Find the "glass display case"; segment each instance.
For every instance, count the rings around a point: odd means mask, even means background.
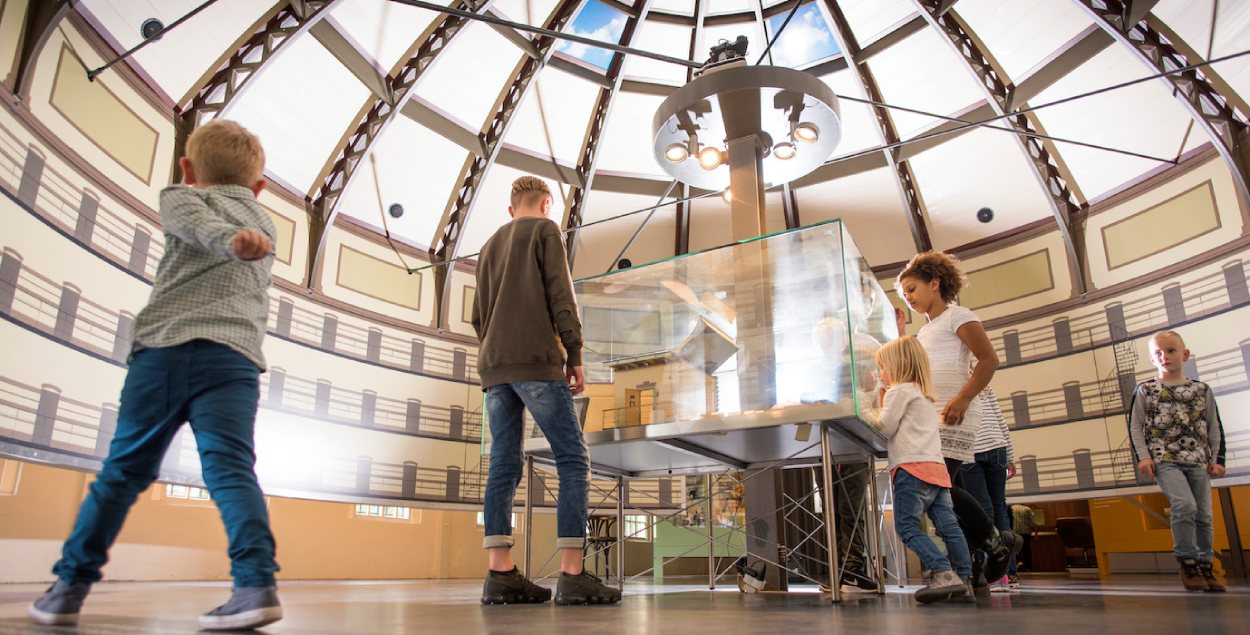
[[[678,422],[698,422],[768,412],[773,420],[779,412],[794,411],[793,421],[861,416],[873,405],[878,381],[874,355],[881,343],[897,337],[893,308],[841,221],[836,220],[576,281],[575,286],[584,327],[584,357],[589,381],[596,385],[587,391],[590,429],[610,429]],[[825,413],[817,418],[803,413]]]
[[[813,423],[833,432],[830,453],[884,455],[885,439],[866,422],[879,384],[874,352],[897,335],[892,306],[841,221],[835,220],[575,281],[582,321],[588,389],[575,401],[594,467],[610,474],[638,477],[701,473],[729,468],[739,469],[772,461],[819,462],[820,435],[813,434]],[[544,437],[527,414],[524,451],[542,460],[553,458]],[[489,421],[484,425],[483,452],[489,452]]]

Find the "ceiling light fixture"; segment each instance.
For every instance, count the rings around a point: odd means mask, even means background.
[[[703,169],[711,171],[723,164],[725,160],[724,153],[718,148],[710,146],[706,146],[699,151],[698,156],[698,160],[699,164]]]
[[[733,200],[732,195],[730,189],[725,189],[721,195],[722,201],[726,204],[732,204]]]
[[[672,163],[681,163],[688,159],[690,155],[688,148],[684,144],[678,143],[673,143],[666,148],[665,153],[665,158]]]
[[[803,122],[796,125],[793,130],[793,135],[796,140],[806,143],[813,143],[817,141],[819,137],[819,129],[815,124]]]
[[[791,160],[796,154],[796,149],[793,143],[786,141],[777,143],[773,148],[772,151],[774,157],[780,160]]]

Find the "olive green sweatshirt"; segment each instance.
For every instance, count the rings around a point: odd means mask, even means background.
[[[477,287],[471,320],[480,340],[478,368],[483,390],[494,385],[524,381],[552,381],[566,379],[564,351],[568,365],[581,366],[582,332],[562,235],[557,224],[549,219],[537,217],[518,217],[496,231],[481,250],[476,271]]]

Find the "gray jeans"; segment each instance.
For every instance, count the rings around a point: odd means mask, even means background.
[[[1211,490],[1207,467],[1175,464],[1167,462],[1156,462],[1156,480],[1169,500],[1171,507],[1171,526],[1175,547],[1175,555],[1179,558],[1192,558],[1206,563],[1213,559],[1213,537]]]

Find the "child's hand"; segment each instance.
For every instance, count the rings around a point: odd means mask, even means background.
[[[261,233],[249,230],[242,230],[234,236],[231,247],[233,254],[240,259],[248,261],[257,260],[270,255],[272,248],[271,242],[268,237]]]
[[[883,406],[887,390],[885,386],[880,386],[877,391],[877,406],[879,407]]]
[[[1209,476],[1215,478],[1219,478],[1225,476],[1226,472],[1225,466],[1213,463],[1209,466],[1208,470]]]
[[[1137,465],[1138,472],[1144,476],[1147,476],[1153,478],[1156,474],[1156,470],[1153,459],[1149,458],[1143,458]]]
[[[902,336],[906,334],[906,315],[904,309],[895,306],[894,313],[899,336]]]

